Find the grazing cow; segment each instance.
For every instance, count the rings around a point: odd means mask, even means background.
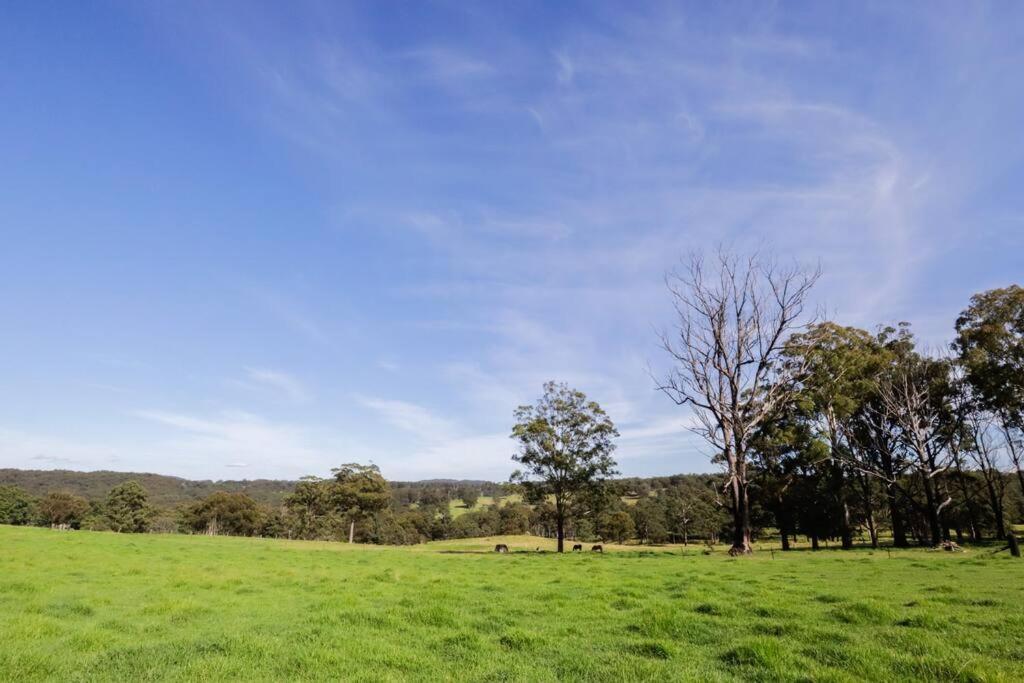
[[[505,544],[496,544],[494,550],[495,552],[500,553],[508,553],[510,548]]]
[[[582,544],[574,544],[573,548],[572,549],[573,552],[582,552],[583,548]]]
[[[603,553],[603,546],[599,544],[595,545],[593,545],[591,549],[592,552],[596,552]]]

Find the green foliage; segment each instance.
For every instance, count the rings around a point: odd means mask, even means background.
[[[529,531],[531,524],[531,510],[529,506],[519,502],[510,502],[501,506],[498,511],[499,522],[498,533],[502,535],[515,535],[524,534]]]
[[[1024,427],[1024,288],[1014,285],[1004,288],[987,291],[973,296],[970,305],[956,320],[957,335],[954,345],[967,372],[968,379],[989,409],[1007,416],[1018,426]]]
[[[159,509],[168,509],[184,504],[191,504],[217,491],[243,492],[261,504],[275,507],[281,504],[294,485],[294,481],[269,480],[227,481],[191,480],[158,474],[107,471],[79,472],[63,470],[36,470],[0,469],[0,485],[17,485],[33,496],[40,497],[51,491],[66,491],[90,500],[103,500],[111,488],[130,480],[136,481],[147,491],[150,504]]]
[[[0,524],[21,525],[33,524],[36,516],[35,502],[31,496],[21,488],[16,486],[0,486]]]
[[[379,512],[388,506],[391,497],[389,486],[376,465],[364,465],[349,463],[332,470],[334,477],[333,485],[329,488],[328,497],[334,508],[349,518],[360,518]]]
[[[305,539],[336,539],[347,538],[350,524],[358,522],[358,539],[369,541],[385,537],[398,538],[393,532],[406,527],[395,525],[397,520],[381,518],[369,526],[362,523],[377,517],[388,508],[392,498],[389,485],[374,465],[346,464],[333,470],[334,477],[330,480],[307,476],[297,483],[293,493],[284,500],[292,536]],[[390,529],[389,533],[381,534],[373,530],[377,527]],[[407,538],[404,530],[400,537]]]
[[[624,510],[620,510],[604,514],[599,519],[599,533],[602,538],[613,540],[618,543],[623,543],[627,540],[634,537],[635,531],[635,525],[632,516]]]
[[[49,493],[39,500],[37,506],[40,522],[52,526],[67,526],[77,529],[90,511],[90,506],[87,500],[73,494],[61,491]]]
[[[636,537],[643,543],[662,543],[668,540],[669,533],[665,511],[664,502],[650,497],[644,497],[630,509],[636,532]]]
[[[242,493],[215,492],[201,501],[190,506],[184,510],[182,517],[182,525],[187,531],[217,535],[226,535],[249,536],[256,535],[261,529],[265,519],[263,511],[253,499]]]
[[[153,516],[153,510],[149,505],[147,492],[136,481],[128,481],[113,487],[107,497],[105,507],[105,513],[111,529],[118,532],[139,533],[147,531],[150,518]]]
[[[458,488],[457,495],[467,509],[472,509],[476,506],[480,496],[479,490],[470,485],[465,485]]]
[[[615,462],[612,457],[615,446],[612,440],[619,435],[610,418],[596,402],[588,400],[584,393],[562,384],[549,382],[544,385],[544,393],[534,406],[521,406],[516,410],[512,436],[519,444],[519,450],[512,458],[524,468],[513,473],[510,480],[522,488],[531,502],[540,502],[548,496],[553,496],[560,552],[565,519],[572,505],[584,494],[600,486],[606,478],[615,474]]]

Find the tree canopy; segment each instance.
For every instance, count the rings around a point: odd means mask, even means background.
[[[511,436],[518,442],[519,450],[512,459],[523,467],[511,475],[511,481],[520,486],[530,500],[539,502],[548,496],[553,497],[556,515],[558,551],[563,553],[565,519],[570,508],[581,494],[599,485],[607,478],[615,474],[614,439],[619,434],[612,421],[598,403],[587,399],[586,394],[563,383],[547,382],[542,396],[534,405],[522,405],[514,412],[515,422]]]

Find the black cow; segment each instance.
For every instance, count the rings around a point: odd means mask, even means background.
[[[575,544],[572,549],[573,552],[582,552],[583,548],[582,544]]]
[[[592,552],[596,552],[603,553],[603,546],[599,544],[597,544],[592,546],[591,550]]]
[[[500,553],[508,553],[510,548],[505,544],[496,544],[494,550],[495,552]]]

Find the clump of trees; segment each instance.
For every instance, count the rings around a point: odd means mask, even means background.
[[[976,295],[956,323],[956,338],[948,355],[920,351],[907,323],[873,332],[804,317],[805,301],[819,273],[798,268],[781,269],[759,257],[743,260],[721,250],[711,264],[695,255],[682,273],[670,273],[667,285],[678,315],[674,330],[661,336],[662,345],[674,364],[657,386],[678,404],[690,406],[699,421],[695,431],[712,446],[712,460],[723,465],[725,506],[731,512],[732,554],[748,554],[758,527],[775,526],[787,550],[792,536],[803,532],[816,549],[822,540],[838,539],[843,548],[853,547],[855,536],[864,532],[877,547],[882,529],[888,529],[896,546],[970,540],[1004,536],[1009,513],[1007,468],[1011,465],[1019,485],[1012,513],[1019,519],[1024,488],[1021,439],[1024,422],[1024,289],[1014,286]],[[658,536],[662,519],[645,511],[637,528],[640,538]]]
[[[0,486],[0,524],[17,525],[25,525],[32,524],[37,517],[36,502],[29,494],[19,487],[11,485]]]

